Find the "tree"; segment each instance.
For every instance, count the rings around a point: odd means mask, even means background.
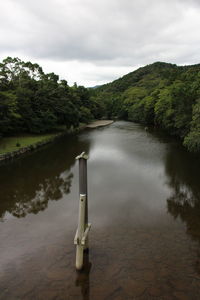
[[[13,93],[9,92],[0,92],[0,135],[11,134],[13,131],[16,132],[18,131],[20,122],[21,120],[21,116],[18,112],[16,97]]]
[[[184,144],[190,151],[195,152],[199,152],[200,150],[200,100],[199,98],[193,108],[193,113],[191,125],[191,130],[185,138],[184,140]]]

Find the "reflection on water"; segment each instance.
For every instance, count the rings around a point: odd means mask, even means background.
[[[13,193],[13,198],[17,201],[12,203],[8,202],[6,204],[6,208],[4,205],[3,211],[5,208],[7,212],[11,213],[14,216],[19,218],[24,217],[28,214],[31,213],[37,214],[40,211],[46,209],[50,200],[57,200],[61,199],[63,194],[66,194],[70,192],[71,181],[73,177],[72,173],[68,174],[70,175],[65,175],[53,178],[53,180],[45,179],[44,184],[40,183],[38,187],[39,189],[35,191],[35,196],[31,199],[23,194],[23,198],[19,196],[18,189],[14,195]],[[1,217],[2,221],[6,212],[2,212]],[[18,199],[21,201],[16,200]]]
[[[75,285],[81,289],[82,299],[85,300],[89,300],[90,298],[90,273],[92,265],[90,261],[89,260],[89,250],[84,252],[84,258],[83,262],[84,266],[84,270],[77,272],[77,276],[76,278]]]
[[[12,164],[5,165],[1,167],[0,180],[1,184],[0,195],[0,220],[3,221],[6,213],[9,213],[16,217],[25,217],[27,214],[32,213],[36,214],[40,211],[46,209],[50,200],[59,200],[66,194],[70,193],[71,184],[73,177],[73,173],[69,171],[75,162],[74,158],[79,149],[79,145],[88,151],[88,143],[79,143],[76,136],[72,136],[67,138],[70,139],[70,148],[66,138],[59,141],[50,148],[40,149],[40,151],[31,156],[29,155],[19,160]]]
[[[145,132],[141,126],[127,122],[116,122],[108,127],[85,131],[77,136],[72,136],[62,139],[57,143],[5,166],[0,167],[0,216],[4,222],[0,224],[0,300],[21,299],[97,300],[170,299],[200,299],[200,188],[199,184],[200,172],[200,157],[189,154],[174,140],[156,132]],[[76,272],[74,267],[75,255],[73,240],[77,224],[78,212],[78,168],[74,158],[83,151],[89,152],[88,171],[89,195],[89,218],[92,224],[90,235],[90,253],[85,254],[85,269],[81,272]]]
[[[178,149],[173,147],[167,154],[166,159],[166,173],[168,177],[168,185],[172,188],[172,192],[170,196],[167,200],[167,204],[168,210],[172,216],[176,219],[180,217],[182,221],[186,223],[187,228],[187,232],[194,238],[200,241],[200,187],[199,183],[200,163],[200,157],[190,154],[189,154],[182,149]]]
[[[166,172],[168,176],[168,183],[172,190],[173,191],[171,195],[167,200],[167,207],[169,212],[174,218],[176,221],[179,217],[186,226],[186,231],[189,236],[193,239],[199,243],[199,247],[197,250],[197,254],[195,266],[196,272],[200,275],[200,187],[199,182],[200,164],[200,160],[199,156],[192,155],[187,153],[182,149],[176,150],[178,149],[173,149],[173,151],[169,151],[167,155],[166,164]]]

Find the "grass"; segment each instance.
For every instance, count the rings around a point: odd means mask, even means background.
[[[28,135],[22,136],[8,137],[0,139],[0,155],[18,150],[24,147],[25,147],[36,144],[36,143],[45,141],[50,139],[56,136],[59,133],[52,133],[54,134],[35,135]]]
[[[29,135],[27,134],[22,136],[18,136],[10,137],[0,138],[0,155],[13,152],[25,147],[29,146],[34,145],[40,142],[44,142],[45,141],[53,138],[60,133],[65,132],[66,132],[66,126],[57,126],[59,127],[55,128],[55,132],[50,134],[36,135]],[[84,123],[80,123],[79,125],[79,129],[84,128],[86,124]]]

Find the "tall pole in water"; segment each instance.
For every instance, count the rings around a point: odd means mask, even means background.
[[[84,152],[79,156],[77,158],[79,161],[79,194],[81,195],[85,195],[85,227],[88,222],[88,209],[87,192],[87,161],[88,157]],[[85,230],[87,228],[84,228],[84,229]]]
[[[87,162],[88,156],[84,153],[86,152],[83,152],[78,156],[76,158],[79,162],[79,211],[78,222],[78,226],[74,240],[74,244],[76,245],[76,269],[80,271],[83,267],[83,254],[84,250],[88,249],[88,234],[91,226],[92,225],[88,223],[88,207],[87,186]]]

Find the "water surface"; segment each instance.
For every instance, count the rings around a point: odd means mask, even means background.
[[[200,173],[200,157],[187,153],[177,141],[155,132],[146,132],[142,126],[128,122],[117,122],[107,127],[85,131],[78,135],[65,137],[56,142],[13,162],[0,167],[0,300],[27,299],[47,300],[52,299],[96,300],[169,299],[200,299],[200,187],[199,183]],[[85,256],[85,269],[77,274],[74,267],[75,251],[73,240],[77,226],[78,210],[78,166],[74,158],[83,151],[89,152],[88,171],[89,193],[89,219],[92,224],[90,235],[90,251]]]

